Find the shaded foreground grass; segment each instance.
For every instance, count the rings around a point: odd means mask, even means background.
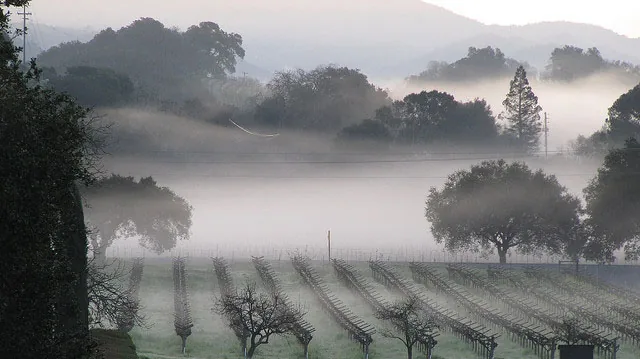
[[[91,329],[91,335],[96,341],[98,345],[97,350],[99,354],[98,358],[113,359],[138,359],[135,346],[130,336],[129,335],[116,330],[96,329]]]
[[[240,345],[223,318],[212,311],[215,296],[220,295],[210,259],[192,257],[187,263],[188,282],[194,326],[193,331],[187,342],[187,358],[231,359],[242,358]],[[173,285],[170,259],[146,259],[140,291],[142,310],[152,328],[148,329],[136,327],[130,333],[141,358],[184,358],[180,351],[180,339],[173,329]],[[346,333],[318,305],[312,292],[306,288],[287,260],[271,262],[284,289],[293,303],[299,303],[307,313],[305,318],[317,329],[309,347],[309,359],[354,359],[363,357],[359,345],[349,339]],[[315,262],[315,266],[334,293],[357,315],[367,322],[377,327],[384,325],[374,317],[371,308],[358,297],[339,283],[329,263]],[[303,358],[303,350],[294,337],[273,337],[269,343],[258,348],[254,358]],[[469,346],[448,332],[441,332],[434,353],[441,359],[467,359],[477,357]],[[406,358],[406,351],[401,342],[376,334],[370,349],[370,358]],[[496,351],[496,358],[513,359],[533,359],[538,358],[532,351],[521,347],[503,336],[498,339],[499,346]],[[246,280],[260,282],[252,263],[246,260],[230,262],[230,271],[236,286]],[[634,359],[640,357],[638,350],[623,345],[617,359]],[[390,300],[398,299],[398,295],[388,291],[382,286],[372,281],[377,291]],[[372,278],[367,262],[353,263],[367,278]],[[425,288],[429,295],[456,310],[455,304]],[[401,266],[401,270],[408,275],[408,268]],[[420,353],[415,353],[415,357],[421,357]]]

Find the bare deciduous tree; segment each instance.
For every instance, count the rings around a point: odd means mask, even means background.
[[[393,328],[385,328],[379,331],[384,337],[398,339],[404,344],[407,349],[407,358],[412,359],[413,353],[413,348],[416,344],[420,344],[426,347],[427,354],[427,358],[431,358],[431,353],[433,348],[438,342],[434,339],[437,326],[432,318],[424,311],[418,298],[414,297],[409,297],[401,301],[395,303],[389,307],[378,310],[374,315],[379,319],[390,322]]]
[[[139,313],[140,305],[137,296],[131,295],[131,283],[129,289],[125,289],[122,284],[127,276],[135,274],[133,269],[128,270],[123,263],[114,261],[113,263],[99,265],[93,260],[89,262],[87,271],[88,285],[88,293],[90,324],[94,326],[104,327],[108,325],[115,325],[121,330],[121,324],[126,323],[132,328],[135,324],[146,328],[145,318]],[[134,269],[140,273],[140,279],[142,273],[141,269]],[[133,281],[134,277],[129,280]]]
[[[278,292],[271,295],[257,292],[255,283],[247,282],[242,289],[222,296],[216,300],[214,311],[227,318],[232,325],[241,327],[243,331],[249,334],[249,347],[245,354],[245,358],[252,358],[258,346],[268,343],[271,335],[286,335],[291,333],[294,326],[303,318],[304,314],[301,309],[287,305],[286,301]]]
[[[578,344],[582,342],[588,341],[589,338],[584,336],[584,332],[580,328],[581,324],[578,318],[569,316],[566,316],[562,321],[561,325],[554,330],[559,339],[564,342],[568,345],[574,345]]]
[[[121,331],[127,333],[135,326],[135,321],[139,308],[139,289],[142,278],[144,262],[142,258],[136,258],[133,263],[130,274],[129,282],[129,286],[127,289],[126,294],[129,298],[128,303],[133,303],[137,304],[133,306],[127,305],[123,306],[120,310],[120,314],[117,320],[117,328]]]

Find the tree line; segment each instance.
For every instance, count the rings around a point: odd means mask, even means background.
[[[554,48],[550,54],[548,62],[543,71],[538,71],[526,62],[522,62],[508,57],[498,48],[487,47],[483,48],[470,47],[466,56],[452,63],[433,61],[427,65],[427,69],[419,74],[407,77],[406,81],[412,84],[420,84],[432,82],[473,82],[510,76],[520,65],[524,67],[534,79],[550,82],[570,83],[596,74],[607,73],[615,75],[618,79],[634,83],[640,80],[640,66],[627,62],[617,60],[613,61],[605,59],[597,48],[593,47],[585,50],[579,47],[571,45],[566,45],[561,47]]]
[[[279,71],[266,85],[252,78],[234,76],[236,62],[245,56],[241,35],[224,31],[214,22],[203,22],[184,31],[167,27],[153,18],[142,18],[116,31],[110,28],[103,30],[87,43],[75,42],[63,43],[40,54],[37,59],[42,66],[42,78],[54,89],[67,93],[83,106],[98,107],[142,106],[221,125],[229,125],[229,119],[242,124],[283,129],[316,131],[335,135],[336,145],[352,142],[364,143],[366,150],[372,147],[385,148],[394,144],[487,146],[499,149],[534,152],[541,130],[539,114],[532,112],[516,125],[512,111],[542,110],[536,105],[515,110],[512,99],[502,104],[506,107],[496,115],[483,99],[460,103],[449,94],[436,90],[413,93],[398,101],[391,99],[387,91],[375,85],[360,70],[334,65],[324,65],[311,70]],[[640,68],[632,64],[604,59],[596,47],[585,50],[575,46],[568,45],[552,50],[546,70],[538,76],[537,71],[526,63],[508,57],[498,48],[469,48],[466,56],[453,63],[432,63],[424,73],[406,79],[410,83],[476,81],[491,78],[515,77],[525,86],[534,87],[538,80],[569,82],[597,73],[608,71],[624,75],[625,79],[640,79]],[[614,106],[607,123],[611,130],[597,132],[589,137],[579,136],[571,145],[576,153],[604,155],[603,148],[621,146],[629,131],[637,131],[637,121],[626,120],[633,111],[634,101],[624,100],[632,95],[621,98]],[[514,97],[513,84],[508,89],[508,99]]]

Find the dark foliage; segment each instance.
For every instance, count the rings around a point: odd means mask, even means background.
[[[457,144],[474,145],[490,143],[491,139],[496,139],[499,135],[499,129],[490,107],[484,100],[476,99],[472,101],[463,103],[456,101],[453,96],[447,93],[433,90],[433,91],[408,94],[402,101],[395,101],[391,104],[377,110],[375,118],[387,127],[396,142],[408,144]]]
[[[64,43],[47,50],[38,56],[39,62],[45,66],[53,67],[60,72],[66,68],[83,65],[102,69],[106,68],[127,76],[132,79],[135,85],[143,90],[141,101],[156,101],[169,99],[182,101],[203,90],[202,81],[209,77],[222,77],[235,71],[235,66],[238,58],[243,58],[245,53],[242,47],[242,39],[240,35],[223,31],[215,22],[204,22],[190,27],[184,32],[165,27],[161,22],[151,18],[141,18],[131,24],[116,31],[110,28],[103,30],[87,43],[75,42]]]
[[[121,106],[128,104],[133,100],[134,90],[134,85],[129,76],[119,73],[107,68],[99,68],[87,66],[73,66],[67,68],[65,75],[59,75],[54,68],[43,69],[43,77],[56,91],[66,93],[75,99],[77,103],[89,107]]]
[[[350,144],[356,144],[362,146],[366,149],[386,148],[393,139],[391,133],[387,127],[380,121],[376,120],[366,119],[360,123],[345,127],[338,134],[336,140],[339,146]]]
[[[621,144],[631,137],[640,138],[640,84],[639,84],[620,96],[609,109],[608,114],[608,118],[606,122],[606,129],[611,141]]]
[[[95,156],[96,133],[88,110],[76,104],[71,98],[42,87],[38,82],[39,72],[34,63],[22,66],[17,57],[18,49],[9,41],[10,37],[2,36],[0,41],[0,269],[2,273],[0,284],[0,358],[76,358],[85,355],[91,347],[88,332],[88,314],[86,276],[86,236],[77,182],[92,182]],[[9,34],[7,7],[27,5],[28,1],[0,1],[0,33]]]
[[[537,151],[539,146],[540,135],[542,131],[542,126],[540,114],[542,108],[538,103],[538,98],[533,91],[527,78],[527,74],[525,68],[521,66],[517,68],[513,79],[510,81],[510,88],[502,104],[505,108],[504,112],[500,114],[500,118],[507,122],[506,131],[515,139],[517,148],[524,153],[528,153]]]
[[[387,93],[371,84],[366,77],[360,71],[344,67],[324,66],[308,72],[301,70],[277,73],[267,86],[271,94],[258,107],[255,114],[257,122],[272,126],[337,132],[340,128],[356,123],[362,119],[373,117],[376,109],[390,102]]]
[[[574,141],[570,145],[575,154],[579,156],[594,157],[604,157],[611,150],[623,147],[626,140],[630,138],[640,138],[640,83],[620,96],[612,105],[608,111],[608,116],[602,129],[595,132],[588,137],[580,136]]]
[[[640,145],[637,140],[631,139],[626,142],[624,148],[611,150],[606,156],[603,163],[596,176],[583,191],[587,202],[586,211],[589,216],[588,221],[593,238],[589,250],[589,255],[594,259],[611,261],[615,258],[613,252],[624,247],[626,258],[638,258],[640,253]]]
[[[456,82],[477,81],[492,78],[509,76],[521,65],[529,68],[528,64],[519,62],[513,59],[506,57],[499,48],[493,48],[490,46],[483,48],[469,47],[467,56],[458,60],[454,63],[438,62],[437,61],[431,62],[426,70],[418,75],[411,76],[406,80],[411,83],[436,82]]]
[[[640,78],[640,67],[627,62],[615,61],[609,61],[603,58],[599,50],[594,47],[585,50],[579,47],[570,45],[566,45],[560,48],[555,48],[552,52],[545,73],[542,74],[543,79],[554,81],[569,82],[584,78],[595,74],[608,72],[618,76],[622,80],[637,82]]]

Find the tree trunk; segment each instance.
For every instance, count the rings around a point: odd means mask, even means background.
[[[79,190],[78,185],[74,184],[73,188],[74,212],[74,218],[76,222],[75,230],[71,239],[73,240],[73,248],[72,269],[78,275],[75,287],[75,293],[78,301],[79,321],[82,326],[82,330],[89,330],[89,315],[88,282],[88,275],[87,268],[88,264],[87,257],[87,234],[84,216],[81,196]]]
[[[56,335],[63,341],[76,341],[77,345],[73,344],[73,353],[68,353],[70,357],[76,357],[83,356],[87,348],[89,333],[89,308],[87,274],[87,241],[83,210],[80,193],[76,184],[72,183],[62,195],[60,219],[63,229],[58,233],[59,239],[57,251],[59,255],[57,261],[61,263],[65,277],[60,283],[62,291],[58,292],[56,313],[57,317],[55,327]]]
[[[413,346],[407,346],[407,359],[412,359],[412,352]]]
[[[251,343],[251,345],[248,350],[246,356],[248,359],[252,358],[257,347],[258,346],[254,343]]]
[[[182,351],[181,349],[182,354],[186,354],[186,344],[187,338],[186,336],[182,336],[181,338],[182,340]]]
[[[258,345],[255,340],[256,339],[256,335],[251,335],[249,348],[247,352],[246,358],[252,358],[256,349]]]
[[[500,264],[506,264],[507,262],[507,249],[502,249],[498,247],[498,252]]]
[[[87,241],[83,210],[80,193],[77,185],[73,184],[69,191],[63,220],[68,230],[68,235],[64,245],[64,250],[71,274],[75,277],[71,287],[73,292],[61,299],[63,301],[62,306],[64,313],[60,323],[66,332],[75,335],[83,335],[88,333],[89,327],[87,269]]]

